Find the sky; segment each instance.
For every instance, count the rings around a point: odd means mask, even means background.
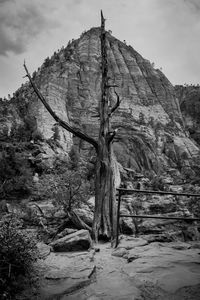
[[[130,45],[145,58],[155,63],[155,68],[162,68],[163,72],[171,82],[173,84],[200,84],[200,0],[79,0],[0,0],[0,97],[3,97],[14,92],[25,82],[23,64],[24,58],[31,73],[39,67],[47,56],[51,56],[53,52],[68,44],[69,40],[78,38],[83,31],[88,30],[92,27],[96,27],[100,25],[100,11],[102,8],[106,22],[106,29],[111,30],[114,36]]]

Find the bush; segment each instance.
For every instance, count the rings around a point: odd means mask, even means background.
[[[31,193],[32,177],[32,172],[30,164],[28,160],[25,156],[27,152],[18,149],[19,153],[16,148],[12,144],[8,144],[7,148],[2,150],[0,153],[0,198],[7,198],[15,196],[21,198],[25,197]]]
[[[0,285],[0,299],[13,299],[18,291],[21,290],[23,281],[22,279],[26,277],[31,278],[30,275],[34,273],[33,263],[37,257],[36,242],[30,234],[29,235],[25,232],[21,230],[22,225],[20,221],[13,215],[7,215],[1,218],[0,225]]]
[[[66,172],[59,176],[59,183],[53,192],[53,197],[55,200],[54,204],[56,205],[54,206],[62,206],[65,212],[66,211],[70,211],[74,209],[72,208],[78,208],[80,205],[88,200],[90,193],[90,186],[89,182],[85,179],[83,175],[80,171],[68,170]]]
[[[152,190],[159,191],[164,191],[165,189],[165,185],[162,178],[158,176],[156,176],[151,180],[150,185],[152,189]]]

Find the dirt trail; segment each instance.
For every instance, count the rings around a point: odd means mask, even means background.
[[[144,240],[132,238],[128,240],[124,239],[120,244],[117,250],[113,250],[108,244],[99,244],[100,251],[95,253],[94,251],[77,253],[52,253],[45,259],[46,267],[45,280],[41,292],[41,299],[54,300],[121,300],[198,300],[200,293],[200,244],[193,246],[183,243],[154,243],[148,244]]]
[[[111,255],[113,250],[112,248],[105,244],[98,245],[100,252],[96,253],[94,260],[96,267],[96,274],[94,275],[94,279],[92,283],[81,291],[72,295],[64,296],[61,300],[73,300],[77,299],[82,300],[88,299],[89,300],[103,299],[108,300],[117,299],[121,300],[130,299],[139,299],[140,292],[138,288],[132,284],[132,282],[127,274],[123,272],[123,267],[125,262],[123,258],[116,257]]]

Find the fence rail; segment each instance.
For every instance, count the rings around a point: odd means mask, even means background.
[[[200,194],[183,193],[172,192],[162,191],[143,190],[134,189],[130,189],[118,188],[117,191],[118,191],[122,194],[126,194],[141,193],[153,194],[166,195],[183,196],[191,197],[192,196],[196,197],[200,197]]]
[[[117,247],[119,242],[119,221],[120,217],[124,217],[141,218],[161,219],[167,219],[185,221],[200,221],[200,218],[179,217],[172,217],[148,215],[132,215],[120,214],[120,210],[121,198],[122,195],[128,195],[136,193],[149,194],[169,195],[177,196],[196,197],[200,197],[200,194],[182,193],[171,192],[159,191],[143,190],[133,189],[129,189],[119,188],[117,189],[118,193],[118,197],[117,216],[117,235],[116,240],[115,247]]]

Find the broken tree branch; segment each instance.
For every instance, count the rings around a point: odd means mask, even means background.
[[[110,117],[120,105],[121,102],[119,96],[115,90],[114,88],[114,92],[117,98],[117,100],[116,104],[112,107],[110,112],[109,115]]]
[[[51,115],[59,125],[76,136],[84,140],[95,147],[96,150],[98,150],[98,145],[97,141],[89,136],[78,129],[73,127],[66,122],[60,119],[52,109],[48,103],[35,84],[26,66],[25,62],[24,60],[24,65],[23,65],[26,72],[26,76],[27,76],[36,94]]]
[[[118,129],[116,129],[112,132],[110,132],[110,134],[108,138],[108,143],[111,143],[115,137],[117,133]]]

